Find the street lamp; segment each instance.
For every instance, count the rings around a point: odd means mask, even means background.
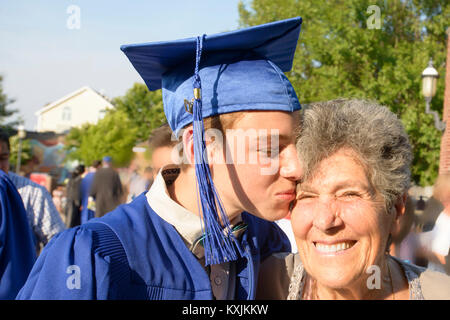
[[[17,158],[16,169],[16,174],[19,174],[20,172],[21,159],[22,145],[22,140],[26,137],[26,133],[25,129],[23,125],[19,125],[18,128],[18,134],[19,142]]]
[[[433,66],[432,59],[430,60],[427,67],[422,73],[422,93],[425,98],[426,104],[426,114],[432,114],[434,118],[435,126],[439,131],[444,131],[446,126],[445,122],[440,121],[438,113],[435,111],[430,110],[431,101],[436,92],[437,82],[439,75],[437,71]]]

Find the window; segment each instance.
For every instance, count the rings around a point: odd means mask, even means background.
[[[65,106],[62,111],[62,121],[71,121],[71,107],[69,106]]]

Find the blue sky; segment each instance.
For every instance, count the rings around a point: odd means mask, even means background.
[[[3,90],[9,97],[17,100],[9,107],[18,109],[21,117],[25,120],[25,129],[34,130],[36,125],[35,112],[45,105],[85,85],[112,97],[123,95],[136,82],[143,82],[119,48],[123,44],[177,39],[238,29],[238,0],[134,0],[130,1],[82,0],[1,0],[0,5],[0,72],[3,76]],[[71,5],[78,6],[80,14],[80,29],[70,29],[67,24],[72,22],[74,11],[67,11]]]

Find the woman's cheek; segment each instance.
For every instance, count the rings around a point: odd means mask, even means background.
[[[349,227],[355,232],[361,235],[366,235],[371,234],[377,231],[381,224],[379,213],[373,203],[363,200],[348,202],[341,202],[339,206],[339,210],[340,216],[348,227]]]
[[[306,237],[313,224],[314,212],[314,204],[309,204],[297,203],[294,207],[292,211],[291,218],[291,222],[295,238],[300,239],[306,239]]]

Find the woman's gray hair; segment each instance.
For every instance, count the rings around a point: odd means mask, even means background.
[[[410,167],[413,158],[411,145],[401,122],[389,109],[374,102],[354,99],[339,99],[330,101],[310,104],[302,114],[297,145],[297,149],[304,171],[304,180],[308,180],[314,173],[315,168],[323,160],[343,148],[348,148],[352,150],[359,156],[359,160],[364,166],[371,182],[375,189],[384,197],[386,208],[391,208],[397,198],[409,189],[411,176]]]

